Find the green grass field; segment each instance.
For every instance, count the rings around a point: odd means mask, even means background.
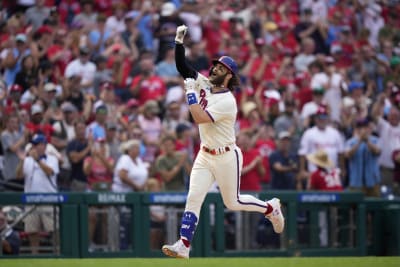
[[[250,267],[254,266],[259,267],[346,267],[400,267],[400,257],[324,257],[300,258],[292,257],[290,258],[193,258],[189,260],[163,258],[151,259],[138,258],[128,259],[112,258],[114,259],[4,259],[0,259],[0,266],[3,267],[138,267],[142,266],[149,267],[179,267],[183,266],[188,267]]]

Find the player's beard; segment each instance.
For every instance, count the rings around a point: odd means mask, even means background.
[[[217,76],[211,75],[209,78],[210,82],[214,85],[220,87],[223,85],[227,74],[223,74],[225,75]]]

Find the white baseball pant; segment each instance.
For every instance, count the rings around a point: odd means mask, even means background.
[[[235,145],[231,145],[231,150],[219,155],[213,155],[206,152],[201,149],[196,157],[190,177],[189,192],[186,203],[185,211],[192,211],[199,219],[200,210],[205,197],[214,181],[217,181],[222,197],[224,204],[228,209],[236,211],[254,211],[262,213],[266,212],[267,206],[266,202],[258,199],[250,195],[240,195],[240,175],[242,168],[243,160],[243,156],[240,148]]]

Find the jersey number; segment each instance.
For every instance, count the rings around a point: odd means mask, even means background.
[[[200,92],[200,99],[199,104],[202,108],[204,110],[207,106],[208,102],[205,97],[206,97],[206,93],[204,89],[201,89]]]

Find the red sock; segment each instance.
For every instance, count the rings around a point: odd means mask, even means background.
[[[181,239],[183,243],[187,248],[190,247],[190,242],[188,240],[181,238]]]
[[[265,213],[263,214],[267,215],[270,214],[273,210],[273,208],[268,202],[267,204],[267,208]]]

